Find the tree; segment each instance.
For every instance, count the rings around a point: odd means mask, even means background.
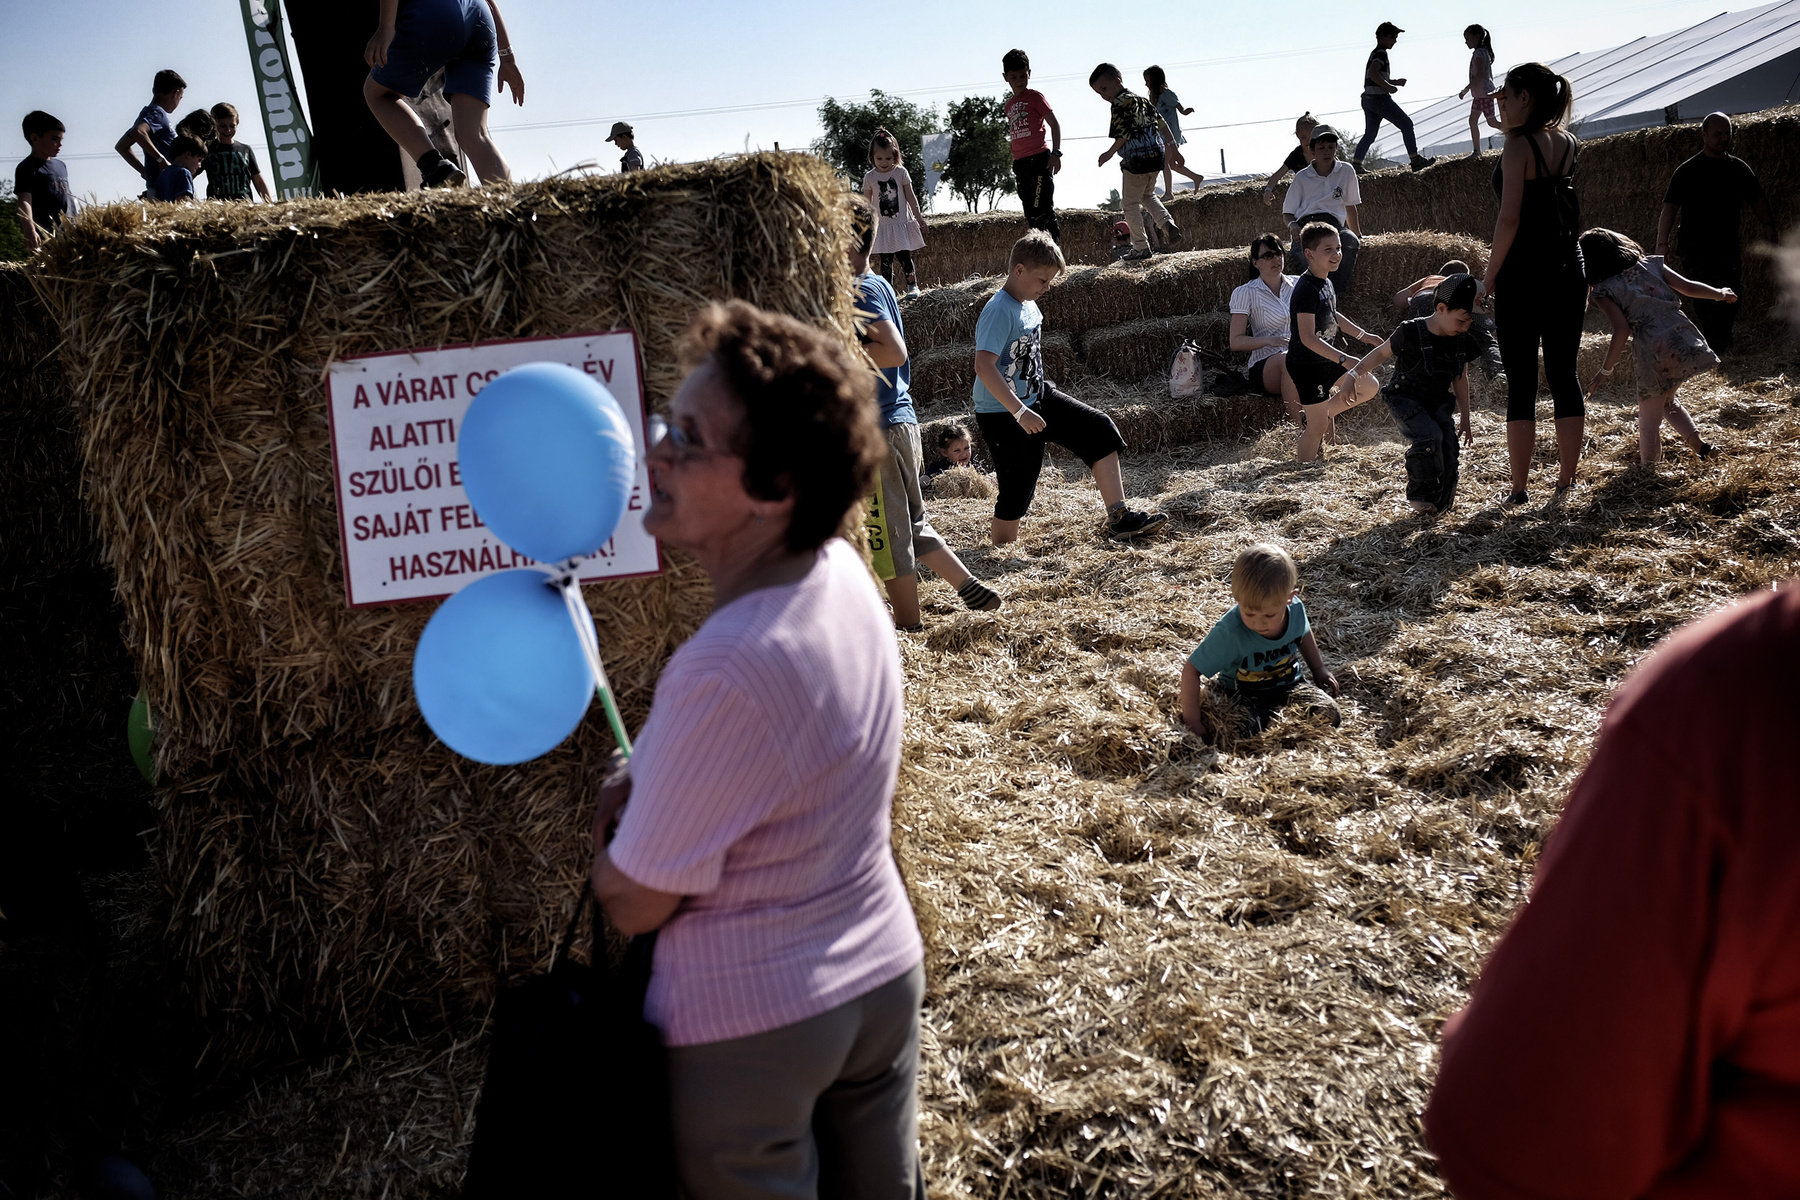
[[[0,182],[0,261],[19,261],[27,257],[23,232],[18,221],[18,201],[10,182]]]
[[[983,199],[991,209],[997,196],[1012,188],[1011,157],[1006,118],[1002,102],[991,97],[974,96],[949,104],[946,117],[953,137],[943,178],[953,193],[965,202],[972,212]]]
[[[922,188],[924,176],[921,145],[923,134],[933,131],[938,119],[935,108],[926,108],[874,89],[867,103],[842,103],[828,96],[817,112],[825,134],[812,144],[813,152],[858,184],[871,165],[868,146],[876,128],[885,126],[901,144],[902,163],[913,180],[915,189]]]
[[[1117,189],[1113,189],[1107,200],[1101,203],[1100,208],[1104,211],[1123,212],[1121,192]]]

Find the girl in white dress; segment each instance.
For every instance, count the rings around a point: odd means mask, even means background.
[[[923,219],[910,176],[901,163],[901,151],[896,138],[884,127],[878,127],[872,138],[869,155],[875,166],[864,175],[862,192],[878,218],[871,252],[877,257],[880,275],[891,283],[891,268],[897,257],[904,274],[907,296],[919,295],[913,252],[924,248]]]

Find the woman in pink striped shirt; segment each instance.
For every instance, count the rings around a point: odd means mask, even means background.
[[[700,561],[715,585],[716,611],[667,664],[625,780],[608,781],[595,820],[597,846],[616,816],[617,834],[595,857],[592,886],[616,927],[628,934],[659,930],[646,1011],[668,1048],[675,1147],[683,1194],[693,1200],[847,1196],[925,1200],[917,1146],[916,1083],[923,976],[921,938],[890,848],[890,809],[899,761],[904,696],[893,626],[866,566],[835,532],[870,489],[883,444],[876,424],[872,375],[825,333],[736,301],[700,313],[683,346],[690,373],[671,402],[667,432],[650,450],[653,501],[645,528]]]

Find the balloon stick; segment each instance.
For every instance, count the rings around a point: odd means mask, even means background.
[[[632,753],[632,744],[621,717],[604,671],[592,618],[582,598],[579,583],[572,568],[553,582],[553,586],[559,586],[593,676],[597,693],[619,750],[628,760]]]

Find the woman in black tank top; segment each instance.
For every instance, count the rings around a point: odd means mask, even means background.
[[[1507,439],[1511,481],[1510,506],[1526,502],[1529,466],[1535,445],[1539,347],[1554,403],[1560,470],[1556,489],[1559,495],[1573,486],[1585,430],[1585,407],[1576,364],[1587,297],[1578,240],[1582,228],[1573,180],[1577,156],[1576,139],[1563,128],[1573,99],[1568,80],[1536,62],[1512,68],[1498,96],[1499,112],[1509,138],[1492,180],[1501,206],[1484,283],[1495,318],[1497,340],[1508,379]]]

